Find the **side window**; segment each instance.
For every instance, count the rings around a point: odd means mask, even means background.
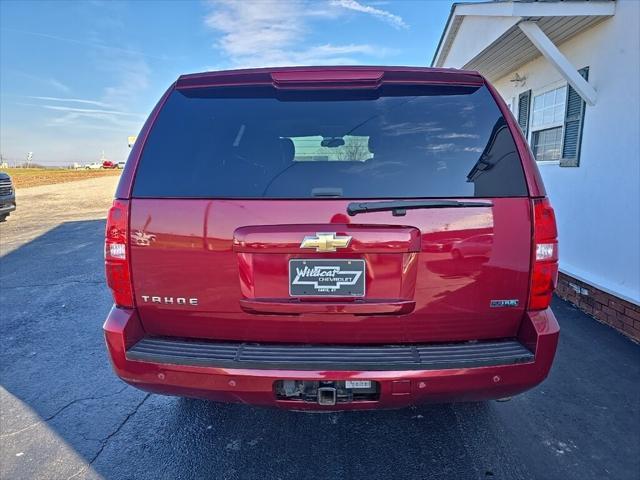
[[[533,96],[531,120],[531,139],[530,141],[532,150],[537,161],[560,161],[562,154],[562,133],[565,115],[565,109],[567,93],[567,87],[566,85]]]

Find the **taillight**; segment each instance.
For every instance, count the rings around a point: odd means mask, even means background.
[[[533,310],[546,309],[550,304],[553,292],[557,286],[558,266],[558,249],[557,230],[554,211],[547,198],[533,199],[533,264],[528,309]]]
[[[112,291],[114,301],[117,306],[130,308],[134,307],[133,292],[130,274],[128,239],[128,201],[120,200],[115,200],[108,214],[105,236],[105,264],[107,284]]]

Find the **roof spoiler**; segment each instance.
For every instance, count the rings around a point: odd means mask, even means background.
[[[269,86],[279,89],[310,89],[343,88],[375,89],[384,84],[436,84],[481,86],[484,82],[483,78],[476,72],[451,69],[439,69],[419,67],[297,67],[232,70],[183,75],[176,82],[176,89],[237,86]]]

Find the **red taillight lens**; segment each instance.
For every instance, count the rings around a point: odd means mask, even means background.
[[[120,200],[114,200],[113,205],[109,211],[106,227],[105,238],[105,264],[107,284],[112,291],[114,301],[117,306],[130,308],[134,307],[133,292],[130,274],[128,239],[128,212],[129,206],[128,201]]]
[[[553,292],[557,286],[558,266],[558,250],[557,229],[554,212],[547,198],[533,200],[533,228],[534,232],[533,263],[528,309],[533,310],[546,309],[550,304]]]

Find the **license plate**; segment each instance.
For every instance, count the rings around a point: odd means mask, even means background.
[[[350,389],[367,389],[371,388],[371,381],[359,380],[349,380],[345,381],[345,388]]]
[[[290,259],[289,264],[289,292],[291,296],[298,297],[302,296],[351,297],[365,297],[365,261],[360,259]]]

